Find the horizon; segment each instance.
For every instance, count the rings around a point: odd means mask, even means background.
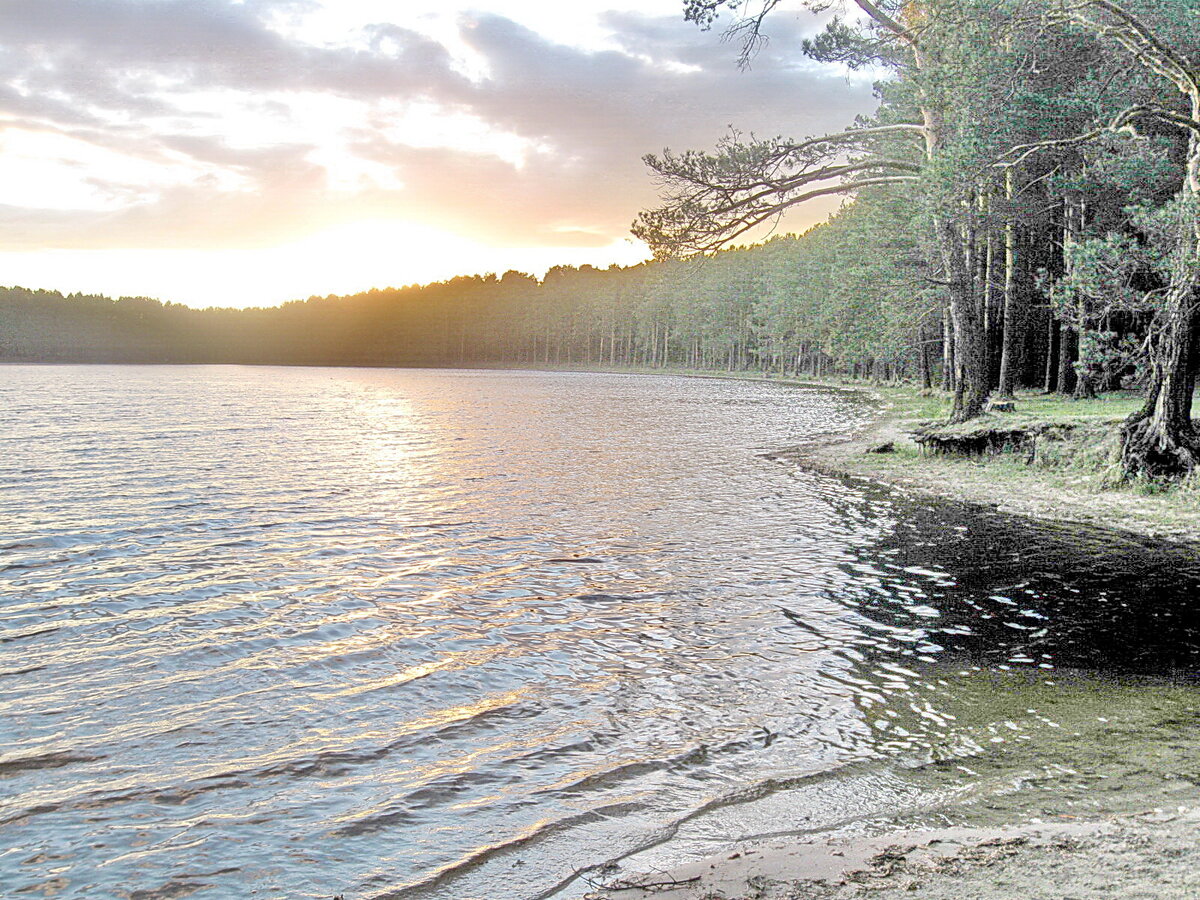
[[[552,270],[561,269],[581,271],[589,268],[597,272],[625,271],[643,265],[655,265],[664,261],[645,256],[630,263],[613,262],[606,265],[595,265],[586,262],[577,264],[551,264],[539,272],[511,268],[503,270],[491,270],[453,274],[439,279],[415,282],[371,285],[355,291],[318,293],[288,297],[278,302],[266,304],[226,305],[213,304],[195,305],[160,297],[138,294],[114,294],[88,290],[65,291],[50,287],[16,283],[0,284],[0,292],[15,291],[57,293],[65,299],[78,296],[105,299],[115,302],[126,300],[147,300],[166,305],[183,305],[195,310],[254,310],[273,309],[290,304],[302,304],[314,300],[345,300],[375,292],[390,292],[417,291],[448,284],[459,279],[501,280],[510,274],[533,279],[540,287]],[[751,243],[738,243],[722,248],[721,252],[744,252],[766,247],[771,242],[779,238],[802,239],[818,222],[802,232],[794,231],[773,233]]]
[[[595,0],[559,10],[538,2],[411,3],[402,17],[381,0],[99,0],[14,0],[0,8],[0,44],[9,52],[0,93],[0,139],[6,165],[0,180],[0,260],[7,282],[55,292],[147,297],[197,307],[272,307],[291,300],[516,270],[541,278],[552,266],[632,266],[650,255],[627,231],[638,210],[655,202],[655,184],[640,160],[646,152],[712,146],[728,130],[797,136],[836,130],[875,107],[870,77],[803,59],[798,44],[823,22],[809,13],[778,18],[770,42],[748,71],[738,71],[734,47],[684,21],[679,0]],[[834,199],[781,221],[772,233],[801,232],[837,208]]]

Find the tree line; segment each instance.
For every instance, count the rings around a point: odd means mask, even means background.
[[[314,297],[269,308],[196,308],[139,297],[119,298],[0,287],[0,360],[12,361],[119,363],[228,363],[232,364],[607,367],[672,368],[908,378],[939,376],[939,334],[920,332],[928,297],[911,304],[912,274],[885,261],[907,247],[865,213],[869,205],[859,202],[802,236],[784,235],[759,245],[721,250],[703,259],[650,261],[630,267],[554,267],[541,280],[524,273],[462,277],[432,284],[374,290],[350,296]],[[886,272],[856,270],[864,258],[876,259]],[[877,243],[864,255],[864,241]]]

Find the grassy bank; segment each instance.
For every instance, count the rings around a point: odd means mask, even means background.
[[[1029,393],[1018,395],[1015,412],[990,414],[959,428],[964,432],[983,428],[1026,429],[1039,435],[1033,447],[964,457],[934,455],[918,446],[911,434],[926,423],[947,419],[950,398],[940,392],[930,395],[910,386],[874,386],[870,389],[879,403],[879,417],[871,427],[849,439],[795,452],[796,459],[816,468],[867,479],[922,494],[983,504],[1022,514],[1120,529],[1151,537],[1200,542],[1200,487],[1195,480],[1169,485],[1153,482],[1119,483],[1115,466],[1119,424],[1142,403],[1137,393],[1123,392],[1080,401]],[[891,441],[893,453],[868,453],[868,449]],[[953,434],[956,429],[943,429],[940,433]]]

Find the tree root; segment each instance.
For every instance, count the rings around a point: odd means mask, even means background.
[[[1131,418],[1122,428],[1121,451],[1121,468],[1126,480],[1141,478],[1160,480],[1173,480],[1187,477],[1200,467],[1200,437],[1188,426],[1171,428],[1151,417]]]

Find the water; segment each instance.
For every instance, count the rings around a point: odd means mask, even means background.
[[[717,380],[604,375],[325,369],[11,366],[0,369],[0,878],[6,896],[90,897],[471,898],[579,897],[607,860],[633,867],[674,863],[750,834],[817,831],[934,808],[1045,761],[1062,737],[1112,715],[1140,728],[1193,729],[1200,626],[1192,609],[1200,568],[1193,553],[908,499],[781,465],[767,453],[856,426],[871,412],[853,393]]]

